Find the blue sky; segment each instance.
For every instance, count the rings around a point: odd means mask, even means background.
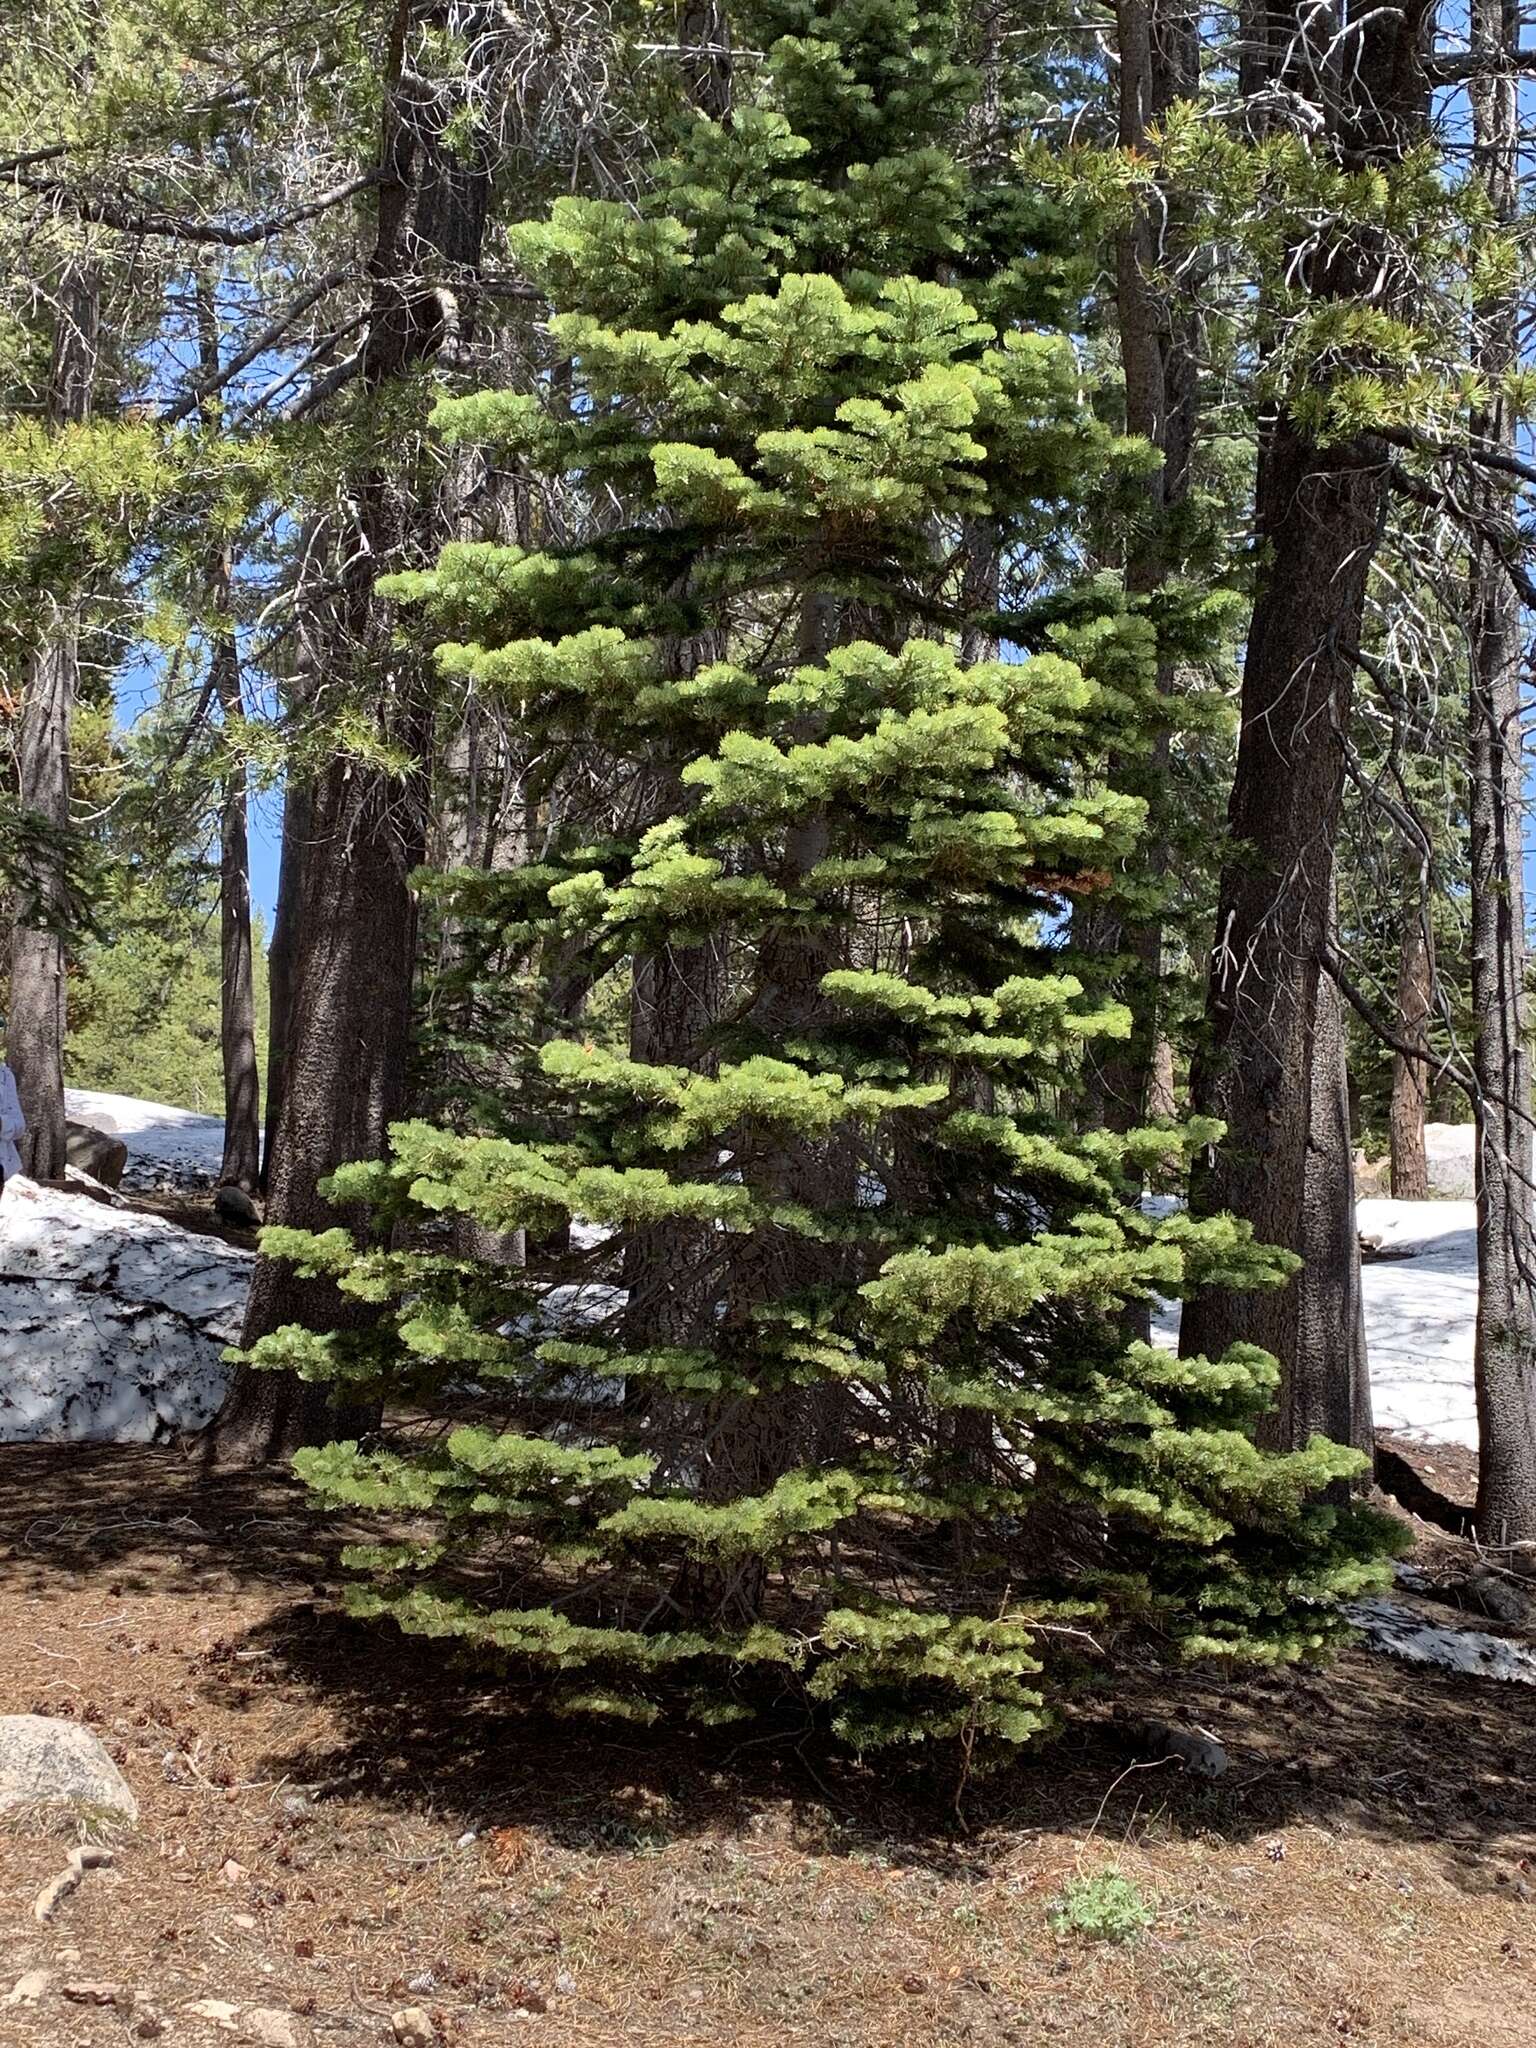
[[[281,846],[282,802],[280,790],[253,791],[250,806],[250,860],[252,901],[270,939],[276,900]],[[158,664],[142,651],[117,674],[115,693],[118,721],[126,729],[153,708],[158,696]]]

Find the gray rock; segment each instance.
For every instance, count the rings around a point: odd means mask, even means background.
[[[1219,1741],[1198,1731],[1173,1728],[1165,1736],[1165,1753],[1183,1762],[1194,1775],[1211,1780],[1223,1775],[1229,1765],[1226,1751]]]
[[[240,2030],[242,2039],[258,2048],[302,2048],[298,2024],[291,2013],[272,2008],[250,2008],[244,2014]]]
[[[1209,1780],[1222,1776],[1228,1766],[1227,1752],[1219,1741],[1202,1731],[1183,1727],[1160,1720],[1149,1720],[1139,1724],[1138,1732],[1143,1745],[1151,1755],[1180,1761],[1194,1775]]]
[[[261,1223],[261,1213],[257,1204],[247,1192],[233,1184],[222,1184],[214,1190],[213,1205],[216,1213],[227,1222],[254,1227]]]
[[[93,1126],[71,1120],[66,1122],[66,1160],[107,1187],[116,1189],[120,1184],[128,1157],[128,1147],[121,1138]]]
[[[1480,1564],[1467,1578],[1464,1589],[1467,1604],[1511,1626],[1530,1630],[1536,1622],[1536,1587],[1528,1587],[1507,1575]]]
[[[33,1715],[0,1715],[0,1812],[36,1805],[65,1804],[112,1813],[129,1822],[136,1822],[139,1810],[132,1790],[94,1733],[76,1722]]]

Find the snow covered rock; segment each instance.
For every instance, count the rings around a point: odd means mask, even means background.
[[[122,1186],[137,1192],[165,1188],[211,1188],[217,1180],[222,1162],[224,1133],[223,1119],[172,1106],[95,1090],[66,1089],[66,1109],[70,1118],[123,1141],[128,1151]]]
[[[208,1421],[222,1398],[230,1374],[220,1355],[238,1335],[255,1254],[212,1237],[190,1233],[159,1217],[103,1205],[84,1196],[14,1177],[0,1196],[0,1440],[159,1442]]]
[[[94,1732],[77,1722],[36,1715],[0,1715],[0,1812],[35,1806],[63,1804],[113,1813],[130,1822],[136,1822],[139,1810],[132,1790]]]

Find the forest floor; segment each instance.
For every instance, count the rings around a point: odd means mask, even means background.
[[[1117,1685],[1113,1705],[1087,1703],[1054,1747],[970,1788],[958,1814],[954,1789],[895,1757],[860,1768],[790,1744],[612,1735],[519,1711],[506,1695],[445,1671],[439,1649],[351,1625],[336,1610],[335,1524],[322,1524],[283,1477],[207,1481],[174,1452],[146,1447],[0,1447],[0,1709],[74,1715],[100,1732],[137,1791],[142,1818],[43,1928],[30,1908],[75,1837],[0,1826],[0,2041],[7,2048],[100,2048],[151,2037],[194,2048],[245,2040],[310,2047],[395,2041],[394,2012],[423,2008],[444,2048],[608,2044],[1062,2044],[1062,2048],[1353,2043],[1362,2048],[1529,2048],[1536,2026],[1536,1692],[1348,1651],[1325,1672],[1212,1679],[1140,1670]],[[1120,1871],[1155,1910],[1149,1927],[1125,1945],[1055,1931],[1050,1907],[1075,1878]],[[1203,1784],[1129,1744],[1120,1717],[1152,1712],[1202,1725],[1227,1745],[1229,1771]],[[6,2004],[11,1985],[33,1970],[51,1973],[35,2004]],[[66,1996],[86,1984],[121,1986],[118,2005],[94,2007]],[[1421,1555],[1440,1559],[1453,1539],[1420,1527]],[[223,2000],[224,2024],[192,2007]]]

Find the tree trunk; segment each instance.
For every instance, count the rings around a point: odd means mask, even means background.
[[[420,859],[420,844],[399,839],[400,823],[420,806],[374,773],[348,773],[350,763],[336,762],[315,787],[299,929],[310,938],[295,963],[292,993],[293,1029],[267,1199],[268,1221],[320,1231],[339,1222],[362,1233],[368,1218],[333,1208],[319,1192],[318,1181],[343,1162],[377,1156],[403,1099],[415,910],[407,878]],[[352,1434],[372,1418],[332,1407],[330,1387],[307,1385],[286,1372],[242,1368],[201,1449],[212,1462],[225,1466],[265,1462],[325,1436]],[[304,1280],[284,1261],[261,1257],[256,1264],[242,1338],[245,1346],[290,1322],[324,1332],[366,1327],[376,1312],[323,1280]]]
[[[291,775],[284,790],[279,879],[268,959],[269,1016],[265,1131],[262,1172],[263,1192],[269,1184],[277,1131],[286,1090],[287,1057],[291,1034],[299,904],[302,895],[304,858],[310,832],[309,788]]]
[[[1183,252],[1188,230],[1170,196],[1164,195],[1140,208],[1116,240],[1116,291],[1127,431],[1145,438],[1163,457],[1161,468],[1148,480],[1127,548],[1123,579],[1129,596],[1146,597],[1161,588],[1178,566],[1170,542],[1170,521],[1187,496],[1197,417],[1196,333],[1192,308],[1177,301],[1158,276]],[[1132,1036],[1094,1056],[1092,1082],[1103,1120],[1120,1132],[1140,1125],[1151,1113],[1160,1042],[1159,1001],[1163,972],[1162,921],[1091,912],[1084,921],[1086,941],[1095,951],[1125,959],[1133,1019]],[[1148,129],[1176,102],[1198,92],[1199,48],[1191,14],[1166,0],[1118,0],[1118,140],[1125,151],[1145,152]],[[1146,798],[1149,828],[1137,854],[1142,872],[1157,880],[1168,866],[1162,828],[1170,753],[1167,729],[1159,726],[1150,759],[1123,757],[1111,763],[1113,785]],[[1175,688],[1174,664],[1164,658],[1157,667],[1157,694],[1168,699]]]
[[[1404,1045],[1424,1048],[1419,1058],[1399,1052],[1394,1055],[1390,1113],[1391,1189],[1395,1200],[1424,1200],[1429,1197],[1425,1137],[1429,1042],[1427,1030],[1432,998],[1433,961],[1429,940],[1428,905],[1421,895],[1405,908],[1400,944],[1397,995],[1397,1035]]]
[[[688,1344],[699,1333],[699,1317],[713,1314],[713,1272],[718,1253],[715,1232],[692,1222],[674,1221],[631,1228],[626,1236],[622,1262],[625,1342],[632,1347]],[[629,1055],[637,1061],[709,1071],[713,1064],[707,1036],[721,1009],[726,975],[725,948],[710,938],[698,946],[675,947],[633,960],[629,1025]],[[728,26],[721,0],[685,0],[677,22],[684,82],[698,112],[717,122],[728,117],[732,87]],[[638,781],[634,797],[635,822],[639,829],[681,812],[686,800],[679,759],[658,758]],[[726,652],[720,635],[678,642],[669,650],[675,674],[685,676]],[[632,1413],[650,1403],[638,1386],[625,1392]]]
[[[248,824],[248,790],[245,763],[229,746],[229,733],[243,711],[239,652],[232,613],[233,565],[229,544],[220,542],[211,558],[207,593],[212,614],[210,684],[224,724],[226,751],[220,810],[221,1048],[226,1129],[219,1182],[253,1192],[259,1187],[261,1142],[259,1076],[256,1056]],[[213,279],[200,274],[197,285],[197,312],[201,376],[210,385],[220,369],[218,317]],[[216,424],[216,408],[204,407],[205,424]]]
[[[1519,601],[1494,545],[1477,542],[1472,561],[1469,712],[1471,879],[1471,987],[1475,1025],[1477,1235],[1479,1286],[1474,1365],[1480,1444],[1477,1520],[1480,1539],[1494,1545],[1536,1543],[1536,1197],[1532,1188],[1532,1111],[1525,984],[1527,967],[1522,860],[1523,751],[1521,737],[1522,634]],[[1512,222],[1518,209],[1518,87],[1512,72],[1476,80],[1470,90],[1479,165],[1499,218]],[[1480,366],[1494,391],[1518,362],[1518,306],[1509,297],[1485,314]],[[1472,0],[1472,47],[1490,56],[1517,48],[1519,13],[1512,0]],[[1474,426],[1480,444],[1514,452],[1516,427],[1510,402],[1501,394]],[[1491,526],[1513,525],[1505,487],[1491,480],[1479,486],[1480,512]]]
[[[1279,1359],[1283,1386],[1269,1441],[1300,1446],[1316,1431],[1350,1438],[1359,1370],[1358,1245],[1353,1228],[1348,1119],[1337,1097],[1344,1082],[1331,994],[1320,989],[1331,929],[1335,854],[1355,666],[1368,575],[1386,510],[1387,461],[1367,444],[1315,445],[1281,403],[1262,436],[1254,516],[1263,557],[1244,662],[1238,754],[1228,822],[1233,853],[1223,871],[1207,992],[1206,1037],[1193,1077],[1196,1108],[1225,1122],[1226,1138],[1192,1182],[1196,1213],[1229,1210],[1250,1222],[1258,1239],[1301,1253],[1307,1263],[1283,1290],[1207,1290],[1184,1306],[1182,1351],[1216,1355],[1235,1342],[1257,1343]],[[1329,83],[1332,141],[1351,160],[1392,162],[1421,134],[1427,97],[1419,53],[1420,11],[1364,11],[1351,41],[1351,66],[1341,103],[1329,53],[1295,17],[1265,16],[1270,85]],[[1318,303],[1384,297],[1377,280],[1383,257],[1357,228],[1298,256],[1297,273]]]
[[[67,1023],[66,926],[68,911],[59,842],[71,825],[71,724],[78,680],[81,591],[72,589],[52,595],[51,610],[28,666],[17,745],[17,804],[49,835],[34,847],[27,873],[17,879],[11,944],[8,1054],[28,1129],[20,1147],[23,1170],[41,1181],[62,1179],[66,1165],[63,1060]],[[59,288],[48,394],[48,418],[55,427],[85,420],[91,412],[98,356],[99,282],[87,260],[70,266]]]
[[[700,1485],[703,1498],[722,1504],[764,1492],[798,1463],[834,1459],[839,1451],[829,1415],[840,1411],[839,1390],[784,1385],[752,1395],[726,1395],[713,1405],[706,1425]],[[759,1366],[762,1308],[803,1292],[839,1254],[829,1247],[813,1245],[791,1226],[764,1223],[727,1241],[727,1270],[720,1333],[721,1355],[748,1376]],[[763,1044],[780,1044],[816,1036],[828,1013],[822,978],[840,962],[838,937],[788,920],[763,932],[756,953],[750,1027]],[[754,1132],[749,1122],[735,1140],[741,1180],[761,1199],[825,1208],[851,1200],[852,1180],[844,1133],[818,1137],[767,1128]],[[767,869],[789,903],[794,903],[812,869],[827,858],[832,842],[832,823],[825,811],[813,811],[785,828],[782,851]],[[704,1590],[711,1612],[746,1622],[755,1619],[766,1575],[760,1561],[754,1558],[734,1572],[708,1576]],[[838,637],[839,600],[818,593],[803,599],[799,659],[804,666],[823,663]],[[820,727],[808,718],[796,738],[812,741]]]
[[[1278,1410],[1261,1433],[1279,1448],[1302,1445],[1315,1433],[1371,1453],[1374,1441],[1364,1326],[1350,1122],[1345,1002],[1331,975],[1319,978],[1310,1070],[1310,1117],[1303,1199],[1301,1247],[1308,1284],[1295,1290],[1296,1338],[1293,1367],[1283,1382]],[[1335,913],[1330,903],[1326,943],[1331,951],[1335,935]]]
[[[1329,1228],[1316,1213],[1320,1201],[1341,1200],[1350,1157],[1347,1118],[1343,1122],[1344,1174],[1319,1145],[1340,1135],[1329,1098],[1337,1080],[1327,1042],[1333,1027],[1320,1014],[1321,961],[1327,944],[1354,662],[1368,569],[1383,509],[1384,466],[1350,450],[1317,451],[1282,413],[1261,452],[1258,500],[1260,530],[1267,552],[1247,647],[1236,774],[1229,809],[1229,841],[1238,852],[1223,869],[1207,999],[1207,1044],[1195,1066],[1197,1108],[1222,1119],[1227,1134],[1213,1161],[1195,1175],[1191,1198],[1199,1214],[1228,1210],[1252,1223],[1257,1238],[1301,1253],[1319,1237],[1354,1262],[1341,1213]],[[1300,1445],[1347,1410],[1348,1364],[1353,1338],[1336,1275],[1309,1266],[1281,1290],[1208,1290],[1185,1305],[1181,1343],[1184,1353],[1217,1356],[1233,1342],[1257,1343],[1280,1360],[1282,1442]],[[1302,1355],[1302,1331],[1322,1352]]]
[[[332,657],[322,674],[366,681],[381,738],[415,767],[400,776],[350,754],[337,755],[315,778],[308,794],[278,1111],[267,1177],[267,1222],[318,1230],[340,1221],[364,1231],[367,1218],[338,1213],[319,1192],[319,1182],[341,1164],[383,1154],[389,1125],[404,1111],[417,919],[408,879],[425,857],[427,762],[432,726],[429,679],[395,639],[391,610],[373,587],[380,572],[430,561],[444,532],[445,506],[386,469],[375,469],[354,480],[357,536],[331,626]],[[402,5],[395,16],[386,68],[378,228],[369,271],[374,284],[361,382],[374,393],[399,382],[425,361],[468,340],[473,308],[457,295],[475,283],[493,169],[488,151],[449,132],[455,111],[446,94],[419,101],[403,48],[410,10]],[[261,1463],[324,1437],[356,1434],[376,1416],[331,1404],[328,1390],[307,1386],[292,1373],[241,1368],[222,1409],[202,1439],[201,1454],[221,1466]],[[242,1338],[245,1347],[288,1323],[327,1333],[355,1328],[376,1313],[324,1281],[300,1279],[290,1264],[262,1257],[257,1262]],[[436,288],[421,275],[429,252],[435,252],[454,289]],[[483,104],[477,81],[466,81],[466,104]]]
[[[250,884],[247,775],[244,761],[230,752],[226,758],[220,815],[221,1041],[224,1089],[225,1133],[219,1181],[254,1193],[260,1183],[260,1083],[255,1040],[254,974]],[[233,626],[220,622],[213,651],[214,685],[226,727],[239,718],[242,708],[239,656]],[[222,609],[229,601],[231,578],[228,555],[220,563],[216,601]]]
[[[732,60],[728,22],[723,0],[682,0],[678,18],[677,36],[682,55],[682,66],[690,97],[701,113],[716,121],[728,118],[732,91]]]

